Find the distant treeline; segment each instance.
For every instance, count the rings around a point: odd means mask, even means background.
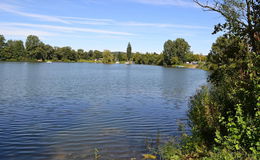
[[[6,41],[4,36],[0,34],[0,60],[3,61],[62,61],[66,62],[89,61],[94,61],[106,63],[113,63],[117,61],[121,62],[128,61],[132,61],[137,64],[162,65],[170,66],[169,65],[181,64],[185,62],[200,61],[205,61],[206,58],[207,57],[199,54],[194,54],[190,51],[190,47],[187,42],[183,39],[177,39],[174,41],[168,40],[164,45],[164,50],[162,54],[154,53],[138,53],[140,52],[132,53],[131,45],[129,42],[127,47],[126,52],[112,52],[108,50],[101,51],[93,50],[85,51],[82,49],[75,50],[68,46],[62,47],[54,47],[50,45],[43,43],[37,36],[33,35],[28,36],[25,43],[20,40],[8,40]]]

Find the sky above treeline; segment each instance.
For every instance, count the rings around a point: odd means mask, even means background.
[[[190,44],[192,52],[197,53],[207,54],[210,50],[212,44],[215,40],[217,36],[212,34],[214,25],[222,21],[221,16],[212,12],[206,12],[201,9],[191,0],[0,0],[0,34],[4,35],[6,39],[21,40],[25,41],[27,35],[37,35],[43,42],[51,45],[60,47],[65,46],[70,46],[74,49],[95,50],[101,50],[108,49],[112,51],[125,51],[129,41],[134,52],[153,52],[162,53],[164,41],[173,40],[177,38],[183,38]]]

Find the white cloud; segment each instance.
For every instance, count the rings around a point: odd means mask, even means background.
[[[70,23],[77,24],[90,25],[102,25],[102,26],[106,25],[110,25],[110,23],[104,22],[97,22],[93,21],[95,22],[91,21],[77,21],[71,20],[73,21],[69,21]]]
[[[79,24],[94,25],[105,25],[118,26],[122,26],[141,27],[152,27],[171,28],[176,28],[193,29],[211,29],[210,27],[195,25],[185,25],[179,24],[161,23],[156,23],[138,22],[132,21],[126,22],[122,22],[111,19],[98,19],[79,17],[62,17],[62,16],[59,18],[66,19],[69,23],[73,24],[75,23]]]
[[[133,26],[148,27],[155,27],[170,28],[177,28],[192,29],[212,29],[209,27],[203,26],[191,25],[187,25],[171,24],[155,23],[150,23],[134,22],[124,22],[122,23],[118,23],[119,25],[128,26]]]
[[[126,32],[120,32],[104,30],[95,29],[87,28],[69,27],[62,26],[50,25],[33,24],[23,23],[0,23],[0,25],[5,26],[14,26],[29,27],[40,28],[44,29],[53,30],[60,32],[86,32],[95,33],[104,34],[119,35],[130,36],[134,35],[134,34]]]
[[[60,18],[65,19],[79,20],[90,21],[105,22],[112,22],[115,20],[109,19],[97,19],[91,18],[77,17],[72,17],[60,16]]]
[[[24,12],[17,10],[17,7],[16,6],[0,3],[0,10],[11,13],[16,14],[22,16],[35,18],[41,20],[53,22],[59,22],[68,24],[69,22],[57,17],[53,16],[43,15],[39,14],[35,14]]]
[[[97,19],[93,18],[77,17],[54,16],[51,16],[39,14],[34,14],[20,11],[18,7],[12,5],[0,3],[0,10],[22,16],[34,18],[44,21],[57,22],[73,25],[72,24],[94,25],[105,26],[109,25],[112,26],[122,26],[143,27],[152,27],[171,28],[175,28],[196,29],[209,29],[209,27],[202,26],[188,25],[175,24],[159,23],[154,23],[134,22],[135,21],[129,22],[122,22],[111,19]],[[134,1],[142,3],[156,4],[159,5],[177,5],[186,6],[193,5],[193,3],[181,0],[134,0]],[[105,33],[112,34],[118,34],[118,32],[114,32],[101,30],[89,29],[85,29],[73,28],[74,32],[75,30],[89,32]],[[73,29],[71,28],[69,29],[65,27],[64,30],[71,30]],[[119,34],[122,34],[122,33],[119,32]],[[124,31],[123,35],[125,35]]]
[[[133,21],[125,22],[116,21],[111,19],[95,19],[76,17],[71,17],[69,18],[74,20],[68,20],[69,23],[74,24],[74,23],[77,24],[94,25],[98,25],[105,26],[109,25],[112,26],[122,26],[139,27],[151,27],[168,28],[176,28],[193,29],[211,29],[211,27],[195,25],[185,25],[179,24],[161,23],[155,23],[137,22]]]
[[[148,4],[157,5],[170,5],[174,6],[189,7],[198,7],[191,1],[193,0],[130,0],[138,3]]]
[[[67,17],[61,16],[58,18],[60,18],[67,21],[72,24],[79,24],[94,25],[111,25],[111,23],[115,22],[114,20],[110,19],[96,19],[92,18],[76,17]]]
[[[2,34],[6,36],[21,36],[25,37],[29,35],[46,36],[55,36],[59,35],[59,34],[51,32],[42,31],[29,29],[26,29],[14,27],[5,27],[1,26],[0,29],[0,34]]]

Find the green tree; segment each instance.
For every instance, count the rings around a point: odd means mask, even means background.
[[[182,63],[186,61],[186,56],[189,52],[190,54],[190,47],[188,43],[182,38],[178,38],[174,41],[169,40],[164,43],[163,58],[164,56],[164,65],[170,65]]]
[[[185,59],[187,54],[190,53],[190,45],[182,38],[177,38],[174,42],[174,53],[175,51],[174,56],[175,54],[178,58],[180,62],[181,61],[182,63],[186,61],[186,59]]]
[[[201,62],[205,62],[207,57],[207,56],[200,54],[194,54],[191,52],[189,53],[187,53],[185,57],[185,60],[188,62],[197,61]]]
[[[26,48],[27,51],[31,51],[35,49],[41,45],[41,41],[40,40],[37,36],[33,35],[29,35],[26,40],[25,44]]]
[[[63,56],[64,52],[63,54],[63,49],[59,47],[54,47],[54,54],[53,59],[56,60],[62,60],[64,55]]]
[[[98,51],[99,50],[94,50],[93,55],[94,59],[98,59],[97,60],[101,58],[102,58],[102,52]]]
[[[1,59],[3,60],[7,60],[12,59],[12,55],[13,57],[12,52],[12,48],[11,47],[6,45],[2,50],[1,53]]]
[[[176,56],[175,56],[171,58],[171,64],[176,65],[180,64],[180,61],[178,57]]]
[[[52,46],[48,45],[44,45],[43,48],[46,53],[46,59],[49,60],[55,59],[54,58],[54,48]]]
[[[114,62],[114,58],[110,51],[108,50],[104,50],[103,53],[103,57],[102,62],[106,64],[110,64]]]
[[[0,60],[5,58],[3,56],[4,52],[4,48],[6,43],[5,42],[5,37],[2,35],[0,35]]]
[[[155,64],[158,65],[163,65],[163,54],[158,54],[156,60]]]
[[[79,57],[79,59],[85,59],[86,58],[85,53],[83,49],[79,49],[78,48],[77,53]]]
[[[83,59],[89,60],[90,59],[89,54],[89,52],[85,51],[84,50],[84,54]]]
[[[133,61],[137,64],[141,64],[141,55],[138,51],[137,53],[133,54]]]
[[[185,55],[187,56],[185,58],[187,62],[190,62],[195,61],[195,55],[191,52]]]
[[[4,36],[2,35],[0,35],[0,49],[2,49],[5,45],[5,41],[6,41]]]
[[[6,46],[7,47],[8,47],[10,52],[12,52],[9,54],[13,55],[10,57],[13,59],[20,60],[25,57],[25,49],[23,43],[23,41],[19,40],[8,40]]]
[[[58,48],[57,52],[56,53],[59,57],[60,58],[65,61],[77,61],[79,58],[76,51],[71,48],[72,47],[67,46],[66,47]]]
[[[74,50],[70,50],[72,51],[68,52],[67,57],[67,59],[71,61],[75,61],[76,62],[79,58],[79,56],[78,56],[76,51]]]
[[[1,59],[6,60],[10,59],[17,60],[22,60],[25,56],[25,51],[23,43],[21,40],[8,40],[5,44],[5,45],[1,50]]]
[[[129,62],[132,57],[132,48],[130,42],[129,42],[127,46],[127,59]]]
[[[171,65],[171,59],[173,56],[177,56],[175,55],[174,54],[174,42],[170,40],[169,40],[165,42],[164,45],[163,55],[164,59],[164,65]]]
[[[94,54],[93,50],[89,50],[88,54],[88,58],[92,60],[96,58],[94,58]]]
[[[120,61],[127,61],[127,57],[126,53],[120,52],[116,54],[117,60]]]
[[[37,52],[40,50],[39,47],[41,47],[42,43],[38,37],[34,35],[29,35],[26,40],[25,45],[27,53],[29,58],[34,59],[37,57],[43,57],[38,55],[41,54]],[[37,51],[36,50],[37,48]],[[36,54],[37,53],[37,56]]]
[[[32,55],[34,59],[41,60],[45,61],[44,60],[46,59],[47,55],[44,49],[42,48],[44,47],[39,47],[35,48],[35,49],[31,51],[31,55]]]

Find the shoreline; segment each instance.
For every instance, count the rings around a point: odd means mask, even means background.
[[[47,62],[56,63],[99,63],[108,64],[101,61],[87,60],[81,59],[77,61],[71,61],[67,60],[63,61],[55,60],[49,61],[51,60],[45,61],[29,60],[0,60],[0,62],[21,62],[38,63],[49,63]],[[184,64],[168,66],[159,65],[149,64],[139,64],[135,63],[135,64],[140,65],[144,65],[161,66],[167,68],[177,68],[194,69],[200,69],[208,71],[207,70],[207,69],[202,67],[198,64]],[[119,64],[125,64],[125,61],[120,61]],[[107,63],[109,64],[116,64],[118,63]]]

